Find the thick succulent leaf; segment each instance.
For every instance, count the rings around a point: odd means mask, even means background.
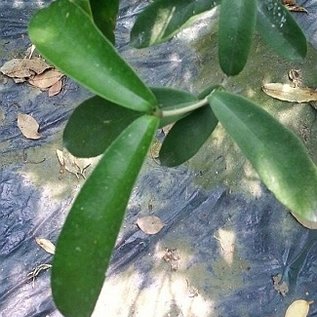
[[[262,0],[258,1],[257,30],[265,41],[269,45],[280,55],[291,60],[303,59],[306,55],[307,49],[306,38],[302,31],[287,9],[282,5],[280,0]]]
[[[115,42],[114,29],[115,29],[116,21],[117,16],[119,7],[119,1],[117,0],[106,1],[96,0],[90,0],[90,5],[93,18],[94,21],[98,27],[107,38],[113,43]]]
[[[219,28],[219,36],[218,40],[219,48],[219,61],[222,69],[226,74],[231,76],[236,75],[241,72],[246,63],[250,49],[254,30],[256,21],[256,0],[222,0],[220,9]]]
[[[173,107],[176,105],[182,105],[188,103],[194,102],[198,100],[195,96],[187,92],[182,90],[178,90],[170,88],[153,87],[151,89],[156,98],[158,102],[159,108],[163,110],[167,108]],[[160,127],[163,127],[178,120],[185,115],[177,115],[173,116],[162,118],[160,123]]]
[[[76,108],[68,121],[63,134],[63,139],[65,147],[76,157],[92,157],[103,153],[127,126],[131,124],[141,113],[130,110],[117,105],[97,96],[95,96],[85,101]]]
[[[86,317],[91,315],[105,279],[105,274],[109,261],[122,221],[131,191],[158,125],[158,118],[151,116],[145,115],[135,120],[129,127],[128,126],[104,154],[97,166],[82,188],[73,205],[63,227],[57,243],[52,271],[52,289],[54,301],[58,309],[67,317]]]
[[[112,45],[103,35],[95,25],[89,16],[83,10],[73,3],[67,0],[57,0],[47,8],[41,10],[34,16],[29,25],[29,34],[32,41],[43,56],[65,73],[99,96],[125,107],[138,111],[145,112],[149,112],[153,111],[157,102],[153,94],[138,77],[128,64],[121,58]]]
[[[179,165],[185,162],[195,155],[211,134],[218,122],[210,107],[209,106],[205,106],[194,111],[186,117],[181,119],[175,123],[165,138],[160,151],[159,156],[161,164],[170,167]]]
[[[146,47],[166,41],[179,31],[183,27],[190,22],[193,17],[206,11],[210,10],[220,4],[221,0],[156,0],[142,11],[138,17],[131,31],[131,39],[130,41],[133,46],[139,48]]]
[[[317,169],[299,138],[265,111],[256,105],[244,98],[224,92],[217,91],[208,98],[211,107],[218,119],[249,160],[261,178],[264,184],[273,192],[277,199],[285,205],[296,215],[303,219],[310,221],[317,222]]]

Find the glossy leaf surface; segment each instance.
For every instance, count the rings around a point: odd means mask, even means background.
[[[102,154],[128,125],[132,123],[137,117],[141,115],[140,112],[136,112],[119,106],[97,96],[95,96],[85,101],[76,108],[68,121],[63,133],[63,141],[66,148],[76,157],[92,157]]]
[[[119,1],[117,0],[106,1],[96,0],[90,0],[90,5],[93,18],[94,21],[98,27],[107,38],[113,43],[115,42],[114,30],[116,25],[116,20],[118,12],[119,6]]]
[[[159,158],[162,165],[171,167],[179,165],[185,162],[195,155],[211,134],[218,122],[210,107],[208,105],[203,107],[192,112],[192,113],[176,122],[167,135],[163,143],[159,154]]]
[[[92,12],[91,14],[90,4],[90,0],[72,0],[72,2],[82,8],[87,14],[91,16]]]
[[[218,90],[223,90],[224,88],[220,85],[211,85],[209,86],[208,86],[197,95],[198,99],[200,99],[200,100],[205,98],[212,92],[217,89]]]
[[[219,36],[218,40],[219,50],[219,60],[221,68],[227,75],[231,76],[236,75],[241,72],[246,63],[250,49],[254,30],[256,21],[256,0],[222,0],[220,9],[219,28]]]
[[[131,44],[135,47],[139,48],[146,47],[163,42],[169,39],[188,23],[192,17],[216,7],[222,1],[218,0],[156,0],[142,11],[138,17],[131,31]]]
[[[197,97],[185,91],[169,88],[153,87],[151,89],[156,98],[158,102],[160,110],[161,109],[165,109],[171,107],[177,107],[177,105],[182,104],[193,102],[198,100]],[[178,120],[183,117],[185,116],[183,115],[177,115],[179,116],[174,116],[163,118],[162,118],[160,123],[160,127],[163,127]]]
[[[303,145],[297,136],[281,124],[268,113],[248,100],[244,98],[224,92],[217,91],[208,98],[212,109],[218,119],[232,138],[238,145],[244,154],[252,164],[264,183],[284,205],[302,218],[311,221],[317,222],[317,170],[316,166],[312,161]]]
[[[282,57],[292,60],[301,59],[306,56],[307,49],[306,38],[302,31],[287,9],[282,5],[280,0],[261,0],[263,1],[258,1],[257,30],[268,45],[269,45]]]
[[[84,185],[76,199],[65,222],[57,243],[53,265],[52,276],[52,288],[54,301],[59,310],[67,317],[86,317],[91,315],[105,278],[105,274],[109,261],[123,218],[130,194],[155,132],[159,121],[156,117],[146,115],[137,119],[125,130],[108,149],[103,156],[95,169]]]
[[[155,109],[156,99],[152,93],[138,77],[126,62],[121,58],[112,45],[97,28],[91,19],[83,10],[73,3],[67,0],[57,0],[47,8],[41,10],[34,16],[29,25],[29,34],[32,41],[43,56],[56,66],[64,73],[71,77],[96,94],[104,98],[120,105],[137,111],[146,112],[150,112]]]

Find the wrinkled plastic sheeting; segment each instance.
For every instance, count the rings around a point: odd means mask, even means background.
[[[164,169],[149,158],[133,193],[123,228],[120,233],[106,283],[94,315],[121,316],[199,316],[282,316],[288,304],[298,297],[316,301],[316,232],[302,228],[263,187],[260,198],[249,199],[221,185],[215,187],[211,190],[204,190],[193,181],[194,173],[185,166],[175,169]],[[76,105],[91,95],[69,79],[64,79],[62,93],[49,99],[46,93],[25,84],[15,84],[1,75],[0,90],[1,96],[0,113],[1,152],[0,197],[0,316],[32,317],[61,316],[52,303],[49,281],[49,271],[43,272],[33,282],[26,275],[38,265],[51,262],[52,258],[36,245],[34,237],[43,237],[55,242],[73,198],[82,182],[71,174],[60,179],[57,159],[54,155],[55,148],[61,148],[61,133],[65,122]],[[149,1],[122,1],[117,32],[117,47],[150,85],[169,86],[193,90],[193,80],[202,61],[193,48],[177,38],[152,49],[134,50],[128,47],[129,33],[136,16]],[[26,32],[28,20],[33,12],[51,1],[1,1],[0,6],[0,65],[13,58],[23,57],[30,44]],[[18,112],[31,114],[39,121],[42,138],[36,142],[24,139],[16,126],[16,117]],[[153,236],[146,235],[134,225],[139,216],[153,213],[159,216],[165,225],[161,232]],[[280,273],[283,281],[289,286],[289,293],[283,298],[273,287],[272,277]],[[309,14],[306,21],[304,15],[298,18],[314,43],[316,23],[311,19],[317,16]],[[176,271],[168,260],[161,259],[167,249],[179,252]],[[134,288],[127,297],[123,296],[126,289],[122,280],[132,283]],[[192,31],[194,35],[207,28],[206,23],[198,23]],[[306,8],[311,12],[317,8],[316,1],[304,1]],[[313,304],[310,311],[311,316],[317,314],[317,307]],[[229,247],[222,239],[222,234],[228,234]]]

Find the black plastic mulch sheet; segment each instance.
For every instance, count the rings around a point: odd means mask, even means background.
[[[133,193],[123,228],[120,233],[110,269],[108,273],[109,285],[106,284],[94,316],[224,316],[228,317],[249,316],[284,316],[286,308],[295,299],[305,299],[316,302],[317,258],[316,232],[301,227],[264,187],[259,188],[261,195],[251,197],[231,191],[226,185],[220,184],[208,190],[192,180],[201,177],[184,165],[174,170],[161,167],[149,157]],[[55,242],[72,201],[82,182],[73,175],[60,175],[55,150],[62,147],[61,135],[65,122],[74,108],[90,94],[68,79],[64,79],[62,92],[54,97],[48,97],[47,93],[25,84],[15,84],[12,80],[0,75],[0,150],[1,154],[0,193],[0,316],[30,317],[61,316],[52,303],[48,269],[43,271],[33,281],[27,274],[42,264],[51,264],[52,256],[41,249],[35,242],[35,237],[42,237]],[[117,36],[118,48],[150,85],[171,86],[192,90],[194,86],[192,82],[201,61],[192,48],[176,40],[152,49],[138,51],[128,48],[128,34],[136,15],[146,3],[138,1],[122,1]],[[30,45],[26,31],[29,18],[36,9],[46,5],[50,1],[0,1],[0,65],[13,58],[23,58]],[[17,113],[31,114],[40,124],[41,139],[33,141],[24,138],[16,126]],[[310,14],[298,17],[309,38],[317,45],[316,1],[302,1]],[[134,224],[139,216],[149,214],[158,215],[165,225],[161,232],[152,236],[146,235]],[[128,297],[112,299],[112,281],[120,281],[120,275],[129,280],[129,272],[134,272],[137,282]],[[175,291],[167,294],[161,282],[167,283],[170,290],[177,284],[177,277],[181,280],[180,294]],[[312,303],[309,316],[317,316],[317,305]],[[148,298],[149,306],[142,305],[141,297]],[[274,287],[273,277],[281,279]],[[163,279],[157,278],[162,272],[166,273]]]

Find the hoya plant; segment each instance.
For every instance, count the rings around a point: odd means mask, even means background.
[[[58,239],[52,270],[52,288],[55,304],[65,316],[90,316],[93,310],[104,281],[106,271],[134,184],[158,128],[174,123],[162,145],[159,155],[161,165],[174,166],[181,164],[194,156],[214,130],[217,125],[221,124],[251,163],[265,185],[298,219],[317,223],[317,169],[298,137],[260,107],[244,97],[231,93],[215,83],[197,96],[185,91],[164,87],[155,88],[147,86],[116,50],[114,31],[120,1],[80,0],[57,0],[35,14],[29,25],[29,35],[39,52],[49,61],[67,75],[95,94],[76,108],[69,120],[63,135],[65,147],[76,157],[90,157],[102,154],[100,161],[83,186],[70,211]],[[198,15],[219,6],[219,28],[218,41],[220,66],[225,74],[233,76],[241,72],[247,61],[254,32],[258,32],[269,46],[285,58],[293,60],[304,59],[306,52],[306,40],[301,30],[287,10],[279,0],[187,0],[155,0],[138,15],[131,32],[131,44],[138,48],[155,45],[168,40]]]

